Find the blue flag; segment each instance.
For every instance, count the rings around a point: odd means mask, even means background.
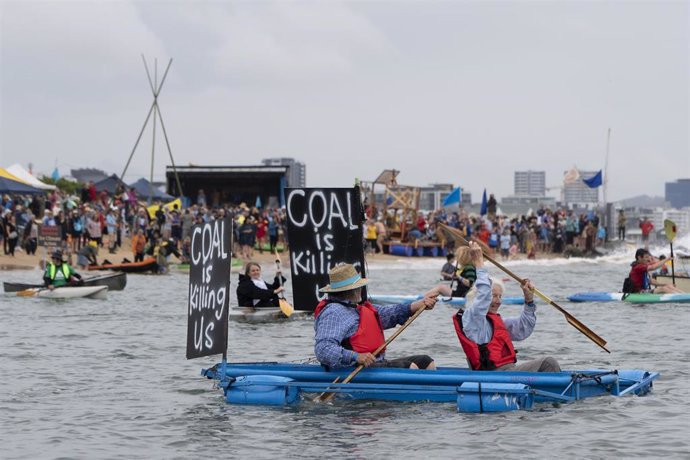
[[[486,189],[484,189],[480,211],[480,215],[483,216],[487,214],[488,212],[488,204],[486,192]]]
[[[255,207],[260,209],[262,207],[262,203],[261,199],[259,195],[258,194],[255,203]]]
[[[602,179],[602,170],[598,171],[595,175],[588,179],[583,179],[583,181],[587,186],[591,188],[595,188],[601,186],[603,182]]]
[[[60,178],[59,172],[57,166],[52,173],[51,177],[53,180],[53,181],[57,182]]]
[[[389,206],[392,205],[393,201],[394,201],[392,196],[389,195],[386,200],[386,204]]]
[[[449,206],[456,203],[459,205],[461,202],[461,188],[459,187],[451,191],[451,193],[444,199],[443,204],[444,207]]]

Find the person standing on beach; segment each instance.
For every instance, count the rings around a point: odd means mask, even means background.
[[[625,240],[625,236],[626,230],[627,219],[624,213],[624,209],[620,209],[622,210],[619,210],[617,226],[618,232],[618,239],[621,241]]]
[[[654,229],[654,224],[645,217],[643,217],[641,222],[639,223],[639,227],[642,233],[642,242],[644,245],[644,249],[649,250],[649,237],[651,233]]]

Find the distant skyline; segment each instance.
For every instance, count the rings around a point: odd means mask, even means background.
[[[203,2],[62,2],[56,2],[6,1],[0,2],[0,166],[33,163],[35,172],[50,174],[56,165],[63,175],[73,168],[93,167],[121,174],[153,99],[140,54],[152,64],[157,57],[159,79],[170,57],[174,62],[158,99],[175,160],[178,165],[259,165],[264,158],[291,157],[307,165],[307,186],[351,186],[356,178],[373,181],[383,169],[399,169],[398,183],[418,186],[450,182],[479,197],[484,189],[498,197],[513,195],[514,171],[546,171],[546,187],[561,186],[563,173],[574,166],[589,172],[605,168],[607,130],[612,129],[608,170],[608,201],[614,201],[642,194],[664,197],[664,183],[690,177],[689,2],[433,2]],[[150,175],[151,128],[149,124],[125,177],[127,183]],[[153,179],[162,179],[170,162],[159,123]]]

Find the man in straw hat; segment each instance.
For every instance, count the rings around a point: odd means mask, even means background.
[[[368,302],[362,303],[362,287],[368,284],[369,280],[361,277],[352,264],[340,264],[329,271],[330,284],[319,290],[328,294],[328,298],[320,302],[315,311],[315,354],[320,363],[328,368],[333,369],[361,364],[367,367],[389,367],[434,370],[435,366],[434,360],[427,355],[416,355],[386,361],[384,350],[377,356],[372,355],[374,351],[385,342],[383,330],[405,322],[412,314],[421,309],[433,309],[439,291],[435,288],[426,293],[423,299],[410,303],[376,307]]]

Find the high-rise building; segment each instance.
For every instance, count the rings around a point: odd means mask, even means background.
[[[563,194],[564,202],[568,205],[578,204],[585,205],[598,203],[599,193],[599,187],[593,188],[588,187],[583,181],[582,179],[589,179],[598,173],[600,171],[579,171],[580,175],[580,179],[564,185]],[[564,172],[565,175],[568,172]]]
[[[527,171],[515,171],[514,176],[514,195],[517,197],[541,197],[545,196],[545,171],[535,171],[529,170]]]
[[[665,185],[665,199],[673,208],[680,209],[686,207],[690,207],[690,179],[679,179],[675,182],[667,182]]]
[[[262,165],[269,166],[288,166],[288,171],[286,176],[287,180],[287,187],[291,187],[293,188],[306,186],[306,165],[292,158],[271,158],[262,160]]]

